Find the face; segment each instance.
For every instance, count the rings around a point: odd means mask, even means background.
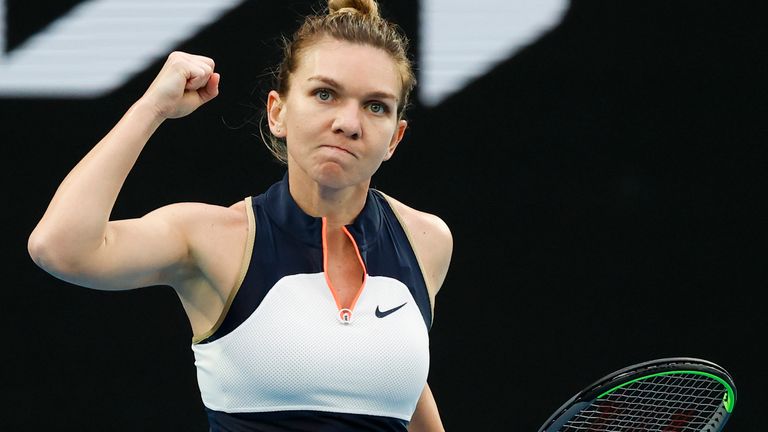
[[[273,134],[286,139],[288,154],[288,167],[291,177],[303,176],[325,187],[337,189],[362,185],[367,187],[371,177],[383,162],[391,157],[402,137],[407,125],[405,121],[398,120],[397,109],[401,88],[400,77],[396,64],[386,52],[373,47],[325,38],[306,49],[299,60],[297,69],[290,77],[290,89],[287,94],[281,95],[274,91],[270,93],[268,101],[269,126]]]

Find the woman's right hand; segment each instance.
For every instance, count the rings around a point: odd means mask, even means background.
[[[217,96],[220,78],[219,74],[214,72],[215,62],[210,58],[177,51],[170,54],[162,68],[141,99],[145,103],[152,107],[162,119],[178,118],[188,115],[199,107]]]

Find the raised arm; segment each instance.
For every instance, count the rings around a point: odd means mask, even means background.
[[[146,92],[125,114],[113,128],[71,171],[60,185],[43,216],[29,237],[28,248],[31,257],[40,267],[59,278],[83,286],[101,289],[125,289],[157,284],[169,284],[174,269],[188,259],[189,247],[183,227],[190,214],[199,210],[188,205],[174,205],[157,210],[142,218],[122,221],[109,221],[110,213],[127,176],[148,140],[165,119],[186,116],[218,94],[219,75],[213,72],[215,63],[209,58],[177,52],[170,55],[159,73]]]

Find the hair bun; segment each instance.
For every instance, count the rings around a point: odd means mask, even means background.
[[[330,14],[341,13],[359,13],[363,15],[368,15],[375,18],[379,16],[378,6],[375,0],[329,0],[328,5]]]

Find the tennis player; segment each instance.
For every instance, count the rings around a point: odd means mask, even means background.
[[[180,52],[171,53],[157,77],[108,134],[74,168],[62,182],[29,239],[29,254],[39,266],[60,279],[93,289],[120,290],[163,285],[174,287],[191,324],[199,387],[212,431],[442,431],[441,418],[427,382],[430,361],[428,331],[432,323],[435,297],[447,273],[452,250],[451,232],[441,218],[412,208],[369,186],[373,175],[394,154],[408,125],[403,115],[415,80],[407,54],[407,40],[394,24],[382,18],[374,0],[331,0],[322,14],[309,16],[286,44],[274,88],[267,96],[266,111],[272,153],[287,165],[284,176],[261,193],[227,207],[187,202],[167,205],[136,219],[110,221],[110,214],[122,186],[143,148],[165,120],[186,116],[217,96],[220,77],[211,58]]]

